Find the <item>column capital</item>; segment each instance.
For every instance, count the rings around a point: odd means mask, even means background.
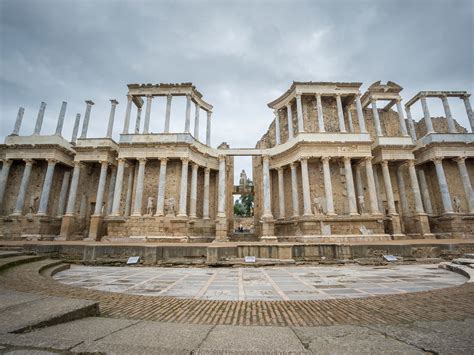
[[[394,101],[397,103],[401,103],[402,99],[399,97],[397,97],[397,99],[396,97]]]
[[[321,99],[322,96],[321,93],[317,93],[316,92],[315,97]]]
[[[430,160],[435,164],[442,164],[442,159],[443,161],[444,157],[435,157]]]
[[[46,160],[48,164],[48,165],[52,165],[57,163],[58,161],[57,159],[51,158],[47,158]]]
[[[153,97],[153,95],[149,94],[146,95],[147,100],[151,100]]]
[[[130,102],[133,100],[133,95],[129,94],[127,94],[127,101]]]
[[[110,99],[111,104],[112,106],[116,106],[120,103],[115,99]]]
[[[85,103],[89,106],[91,106],[95,104],[92,100],[86,100]]]
[[[372,162],[373,158],[373,156],[366,156],[368,157],[364,157],[363,160],[366,162]]]
[[[83,164],[82,163],[81,161],[74,161],[73,164],[74,164],[74,168],[79,167],[77,168],[81,168]]]
[[[337,92],[334,94],[335,96],[340,98],[341,97],[341,93]]]
[[[280,167],[276,167],[275,170],[278,172],[283,172],[284,169],[283,166],[278,166]]]
[[[209,174],[211,169],[209,167],[205,167],[204,170],[205,174]]]
[[[117,162],[120,164],[121,163],[125,163],[126,161],[126,159],[124,158],[117,158]]]
[[[212,111],[206,111],[207,115],[207,118],[210,119],[212,114]]]
[[[34,164],[36,162],[32,159],[23,159],[23,161],[24,161],[26,165],[30,165],[30,166]]]
[[[146,157],[142,157],[135,159],[139,162],[140,166],[142,164],[144,165],[146,163],[147,159]]]
[[[463,94],[459,97],[464,100],[469,98],[471,95],[472,94],[466,93]]]
[[[160,162],[160,165],[165,165],[167,163],[168,159],[169,158],[164,157],[163,158],[159,158]]]
[[[370,97],[370,101],[372,104],[376,104],[377,100],[376,98]]]
[[[295,170],[297,167],[297,162],[292,162],[291,164],[290,162],[290,166],[291,170]]]
[[[289,101],[286,105],[287,110],[291,110],[291,104]]]
[[[387,160],[383,160],[382,159],[381,164],[383,167],[387,166],[388,168],[389,161]]]
[[[460,163],[465,162],[466,156],[461,156],[453,158],[454,161],[458,163]]]
[[[329,162],[331,158],[330,156],[323,156],[322,158],[321,156],[321,161],[325,162]]]
[[[12,164],[13,160],[9,159],[2,159],[3,166],[10,165]]]
[[[300,159],[300,163],[301,162],[305,161],[306,163],[308,161],[309,157],[305,156],[304,157],[300,157],[299,161]]]
[[[199,166],[198,164],[194,163],[192,163],[192,170],[198,170]]]
[[[109,161],[105,160],[102,160],[98,162],[102,165],[101,166],[107,165],[106,166],[110,165],[109,164]]]
[[[352,158],[347,156],[344,156],[343,159],[344,162],[349,161],[350,162]]]
[[[407,162],[409,167],[414,167],[415,165],[415,161],[414,159],[411,159],[407,160]]]
[[[225,160],[226,155],[222,154],[219,154],[218,156],[218,160],[221,161],[221,160]]]
[[[142,111],[142,107],[137,107],[137,111],[140,112]]]
[[[188,164],[189,162],[189,158],[187,157],[180,157],[181,162],[184,164]]]
[[[185,95],[187,100],[191,100],[191,96],[192,98],[191,94],[187,94]]]

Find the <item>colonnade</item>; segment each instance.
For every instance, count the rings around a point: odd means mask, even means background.
[[[371,101],[372,114],[373,114],[375,130],[377,136],[384,136],[379,115],[377,104],[377,99],[371,98],[370,103]],[[395,99],[399,121],[399,125],[400,131],[402,136],[409,136],[406,125],[402,106],[400,98]]]

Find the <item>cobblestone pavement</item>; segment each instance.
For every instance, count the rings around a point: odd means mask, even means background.
[[[118,292],[137,295],[160,296],[171,296],[183,298],[244,301],[305,300],[314,300],[338,298],[355,298],[389,294],[401,294],[409,292],[427,291],[439,288],[456,286],[465,282],[466,278],[457,274],[440,269],[435,265],[394,265],[374,267],[366,266],[351,266],[337,267],[313,266],[258,268],[216,269],[200,268],[162,268],[140,267],[93,267],[72,265],[71,269],[56,274],[54,278],[60,282],[73,286],[105,291]]]

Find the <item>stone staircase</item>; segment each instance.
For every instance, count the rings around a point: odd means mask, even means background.
[[[464,255],[460,258],[454,259],[450,262],[440,263],[439,267],[461,274],[468,278],[468,283],[474,283],[474,254],[470,253]]]

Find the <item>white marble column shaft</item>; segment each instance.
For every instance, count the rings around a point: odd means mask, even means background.
[[[309,178],[308,165],[308,158],[303,158],[299,161],[301,162],[302,186],[303,194],[303,198],[304,216],[311,216],[313,215],[311,207],[311,198]]]
[[[188,164],[189,162],[187,158],[182,158],[181,161],[182,161],[181,174],[180,187],[179,208],[178,217],[186,217],[187,215],[187,192],[188,182],[187,184],[188,178]]]
[[[437,158],[433,160],[435,165],[439,186],[440,191],[442,200],[444,213],[452,213],[453,211],[452,203],[446,178],[442,162],[442,158]]]
[[[197,206],[197,182],[198,170],[199,166],[197,164],[193,164],[192,167],[191,182],[190,203],[190,212],[189,217],[192,218],[197,218],[197,212],[196,214]]]
[[[75,121],[71,138],[71,143],[76,143],[78,133],[80,122],[81,115],[82,114],[78,113],[76,115]]]
[[[71,173],[69,170],[64,172],[60,191],[59,199],[57,207],[57,211],[56,216],[58,217],[62,217],[65,211],[66,203],[67,192],[68,190]]]
[[[374,121],[374,123],[377,137],[378,136],[383,136],[383,133],[380,121],[376,100],[371,100],[372,110]]]
[[[164,204],[165,200],[166,184],[167,158],[161,158],[160,161],[160,165],[159,180],[157,196],[157,206],[155,216],[164,216]]]
[[[109,116],[108,125],[106,136],[107,138],[111,138],[112,136],[114,123],[115,117],[116,106],[118,105],[118,101],[114,99],[112,99],[110,100],[111,104],[111,107]]]
[[[212,113],[211,111],[207,111],[207,116],[206,133],[206,145],[210,146],[211,144],[211,117]]]
[[[290,164],[291,172],[291,181],[292,201],[293,217],[299,217],[299,209],[298,188],[298,184],[296,167],[296,163],[292,163]]]
[[[263,183],[263,213],[262,218],[273,218],[271,207],[271,192],[270,181],[269,160],[269,156],[264,154],[262,163],[263,177],[262,181]]]
[[[325,132],[324,114],[323,112],[322,103],[321,94],[316,94],[316,104],[318,119],[318,124],[319,132]]]
[[[278,111],[279,110],[274,110],[275,124],[275,137],[276,145],[279,145],[281,142],[280,123]]]
[[[422,199],[419,186],[416,172],[415,165],[413,160],[409,160],[408,163],[408,169],[410,177],[411,185],[414,197],[415,205],[415,212],[418,213],[423,213],[425,212],[423,206]]]
[[[150,123],[151,115],[151,108],[153,97],[152,95],[147,95],[146,98],[146,105],[145,118],[143,130],[143,134],[148,134],[149,132]]]
[[[226,203],[226,160],[224,155],[219,156],[218,191],[218,206],[217,217],[222,218],[226,217],[225,209]]]
[[[284,181],[284,171],[282,167],[278,168],[277,167],[278,177],[278,187],[279,207],[279,217],[280,219],[284,219],[286,214],[285,207],[285,202]]]
[[[382,167],[382,171],[385,189],[386,198],[387,198],[388,209],[388,213],[391,215],[395,215],[397,214],[394,200],[393,191],[390,174],[389,168],[388,161],[382,161],[381,165]]]
[[[47,161],[48,162],[46,171],[42,188],[37,215],[41,215],[43,216],[47,215],[47,210],[49,202],[50,192],[53,181],[54,171],[57,162],[53,159]]]
[[[137,107],[137,112],[135,124],[135,128],[134,132],[135,134],[139,134],[140,130],[141,122],[141,115],[142,109],[141,107]]]
[[[339,122],[339,126],[340,132],[341,132],[345,133],[346,131],[343,109],[342,104],[341,97],[340,95],[336,95],[336,101],[338,117]]]
[[[133,98],[132,95],[127,95],[127,103],[126,112],[124,120],[123,134],[127,134],[129,133],[130,119],[131,117],[132,101]]]
[[[20,107],[16,118],[14,128],[12,133],[10,134],[13,135],[19,135],[19,133],[21,126],[24,114],[25,109],[22,107]]]
[[[322,160],[323,168],[324,186],[325,192],[326,206],[327,214],[330,215],[336,215],[334,207],[332,184],[332,182],[330,168],[330,158],[328,157],[322,157],[321,160]]]
[[[90,118],[90,114],[92,105],[94,105],[94,102],[90,100],[86,100],[88,101],[85,101],[86,105],[86,110],[84,116],[83,124],[80,138],[86,138],[87,136],[88,129]]]
[[[111,174],[108,188],[107,199],[107,215],[110,215],[112,212],[114,196],[115,186],[117,178],[117,168],[113,166],[111,169]]]
[[[357,204],[353,177],[351,159],[348,157],[344,157],[344,164],[346,181],[346,185],[348,201],[349,211],[349,215],[358,215],[357,208]]]
[[[441,98],[447,121],[448,127],[448,132],[451,133],[457,133],[455,125],[451,112],[447,96],[442,96]]]
[[[430,196],[426,178],[424,170],[420,167],[417,172],[418,172],[419,182],[420,185],[423,202],[424,209],[429,215],[433,214],[433,209]]]
[[[411,136],[413,141],[416,142],[417,139],[416,132],[413,119],[412,118],[410,107],[405,107],[410,133]]]
[[[304,123],[302,106],[301,95],[296,95],[297,114],[298,129],[298,133],[300,133],[304,132]]]
[[[286,106],[287,110],[287,117],[288,133],[289,139],[292,139],[294,137],[293,124],[292,117],[291,104],[287,104]]]
[[[120,204],[122,193],[123,182],[125,165],[125,160],[119,157],[118,162],[116,180],[114,188],[112,208],[112,210],[110,214],[113,216],[119,216],[120,214]]]
[[[406,217],[409,213],[409,209],[407,197],[407,193],[405,183],[403,176],[403,164],[396,169],[396,173],[398,189],[401,211],[402,211],[402,215]]]
[[[199,141],[200,115],[200,108],[198,104],[195,104],[195,110],[194,129],[194,138]]]
[[[471,95],[465,95],[463,96],[462,97],[462,101],[463,100],[468,118],[470,123],[471,128],[471,132],[474,133],[474,116],[470,101],[469,96]]]
[[[454,160],[458,163],[458,167],[462,182],[469,211],[469,213],[473,214],[474,212],[474,195],[469,175],[465,162],[466,157],[460,157]]]
[[[384,204],[382,200],[382,189],[380,183],[380,175],[379,170],[380,170],[378,165],[374,165],[373,168],[375,186],[377,197],[377,203],[379,207],[379,209],[382,214],[386,213]]]
[[[131,212],[131,208],[132,196],[134,180],[135,166],[131,164],[129,164],[126,195],[125,206],[124,215],[126,216],[130,216]]]
[[[165,116],[165,120],[164,133],[169,133],[170,125],[171,106],[173,96],[169,94],[168,96],[167,94],[167,102]]]
[[[353,133],[355,132],[353,124],[352,117],[351,108],[348,106],[346,109],[347,114],[347,118],[349,127],[349,132]]]
[[[360,94],[356,94],[358,95],[355,95],[356,107],[358,119],[358,121],[361,133],[367,133],[367,131],[365,123],[365,118],[364,118],[362,106],[360,98]]]
[[[190,133],[190,124],[191,106],[191,97],[190,95],[186,95],[186,104],[185,123],[185,133]]]
[[[204,173],[204,183],[203,204],[203,219],[207,220],[210,219],[209,212],[209,196],[210,176],[210,170],[209,168],[205,168]]]
[[[142,205],[144,186],[145,167],[146,163],[146,159],[142,158],[141,158],[139,159],[138,160],[138,170],[136,183],[135,190],[135,199],[134,208],[132,216],[142,216]]]
[[[77,195],[77,191],[79,180],[81,167],[79,162],[74,162],[73,176],[71,182],[67,205],[66,210],[66,215],[70,216],[74,216],[75,210],[75,206]]]
[[[421,96],[420,99],[421,102],[424,115],[424,119],[427,131],[427,134],[432,133],[434,133],[434,131],[433,127],[429,110],[427,105],[426,98],[427,97]]]
[[[32,170],[33,160],[25,160],[25,165],[22,177],[20,184],[19,190],[16,201],[15,208],[13,214],[14,215],[22,215],[25,202],[25,198],[29,183],[31,172]]]
[[[65,114],[66,114],[67,102],[63,101],[61,107],[60,112],[58,118],[55,134],[61,136],[64,122]]]
[[[37,118],[33,134],[38,135],[40,134],[43,122],[45,110],[46,108],[46,104],[45,102],[41,102],[37,117]]]
[[[397,100],[396,103],[398,113],[400,129],[403,136],[408,136],[408,134],[402,107],[401,100]]]
[[[365,160],[365,164],[367,180],[367,184],[368,188],[371,211],[372,214],[380,214],[380,207],[378,202],[376,186],[373,168],[372,161],[372,157],[367,157]]]
[[[10,169],[11,168],[12,160],[4,160],[2,166],[2,170],[0,176],[0,206],[2,206],[7,183]],[[1,209],[0,207],[0,211],[1,213]]]
[[[106,181],[107,177],[108,163],[107,161],[102,161],[101,163],[101,167],[99,179],[96,196],[96,202],[94,212],[94,216],[98,216],[102,215],[102,208],[105,190]]]

